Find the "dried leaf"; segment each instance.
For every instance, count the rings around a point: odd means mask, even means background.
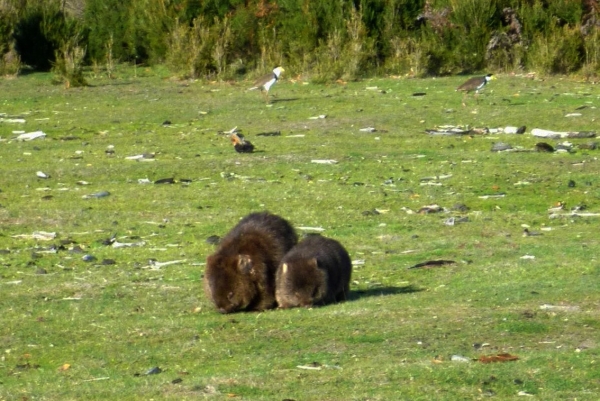
[[[66,371],[70,369],[71,365],[67,363],[63,364],[59,369],[59,371]]]

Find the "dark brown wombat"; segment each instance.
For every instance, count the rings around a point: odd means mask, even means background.
[[[318,235],[309,235],[284,256],[276,273],[276,299],[280,308],[289,308],[299,306],[321,305],[346,300],[349,293],[349,287],[352,266],[350,257],[345,249],[338,241]]]
[[[207,297],[212,300],[219,312],[224,313],[247,310],[262,310],[275,307],[275,273],[282,258],[297,242],[297,236],[291,225],[284,218],[265,212],[251,214],[245,217],[222,239],[218,248],[212,255],[208,256],[204,278],[204,287]]]

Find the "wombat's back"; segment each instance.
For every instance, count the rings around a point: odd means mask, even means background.
[[[349,293],[349,285],[351,277],[351,259],[346,250],[338,241],[318,235],[311,235],[303,240],[284,256],[276,273],[276,298],[280,308],[286,308],[300,306],[307,306],[342,301],[346,299]]]
[[[272,214],[268,212],[256,212],[248,215],[241,220],[223,239],[222,244],[226,242],[229,238],[236,241],[245,234],[252,232],[259,233],[272,241],[277,248],[277,252],[283,252],[279,259],[298,242],[297,234],[288,221],[277,215]]]
[[[284,218],[265,212],[260,213],[253,213],[245,217],[224,237],[216,251],[208,257],[204,278],[204,287],[206,293],[221,313],[228,313],[243,310],[262,310],[275,307],[275,296],[274,277],[278,265],[281,259],[297,242],[297,236],[292,226]]]

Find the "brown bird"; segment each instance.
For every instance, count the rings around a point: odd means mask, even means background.
[[[239,153],[252,153],[254,149],[254,145],[244,139],[244,138],[241,134],[233,133],[230,138],[234,146],[234,149]]]
[[[260,89],[264,97],[267,104],[268,104],[268,93],[270,89],[278,80],[281,74],[281,73],[285,71],[282,67],[275,67],[272,72],[263,76],[256,80],[253,87],[248,89],[251,90]]]
[[[458,87],[455,91],[460,91],[464,92],[462,104],[464,106],[466,106],[465,101],[466,96],[471,92],[475,91],[475,98],[478,104],[478,97],[479,91],[481,91],[489,81],[496,79],[493,74],[489,74],[479,77],[473,77],[469,79]]]

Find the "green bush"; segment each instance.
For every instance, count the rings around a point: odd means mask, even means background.
[[[584,38],[585,58],[584,64],[582,68],[583,74],[589,77],[596,76],[600,74],[600,46],[598,45],[600,42],[600,29],[595,28],[589,35]]]
[[[13,76],[19,73],[21,66],[20,58],[15,48],[13,34],[16,18],[16,14],[8,10],[0,9],[0,76],[9,75]]]
[[[383,71],[387,74],[399,75],[400,74],[406,74],[412,76],[421,76],[423,72],[425,58],[423,48],[415,38],[403,36],[396,36],[389,39],[389,55],[386,57]]]
[[[171,32],[174,28],[175,21],[189,12],[183,1],[149,0],[136,0],[129,2],[117,0],[87,0],[84,16],[84,23],[95,35],[89,39],[89,55],[92,60],[103,60],[106,56],[106,45],[112,36],[114,41],[113,52],[113,57],[122,61],[131,61],[145,63],[159,63],[164,61]]]
[[[286,70],[290,71],[294,70],[307,73],[312,69],[315,58],[313,52],[318,46],[319,25],[317,11],[313,4],[307,3],[303,4],[295,0],[288,0],[279,3],[278,11],[267,21],[261,21],[261,39],[268,41],[261,43],[266,49],[274,47],[275,53],[267,58],[261,58],[260,64],[262,69],[267,69],[269,60],[281,59],[281,53],[286,54]],[[267,35],[269,25],[276,26],[277,38]]]
[[[486,59],[486,68],[492,71],[497,71],[508,72],[522,69],[526,52],[526,48],[520,43],[512,43],[510,41],[505,33],[498,33],[497,40],[501,42],[499,46],[487,52]]]
[[[29,9],[16,24],[14,35],[16,48],[22,60],[22,62],[36,69],[47,71],[49,70],[54,59],[54,52],[58,45],[52,42],[50,38],[46,36],[43,29],[44,21],[47,17],[45,12],[40,9]]]
[[[0,54],[7,52],[9,47],[13,40],[13,31],[15,23],[15,15],[6,10],[0,9]]]
[[[86,86],[87,82],[84,76],[84,60],[86,53],[85,48],[80,45],[80,38],[75,36],[63,44],[55,53],[55,61],[52,67],[52,71],[54,74],[54,82],[64,84],[66,88]]]
[[[422,72],[422,76],[435,76],[446,75],[457,72],[454,50],[456,46],[457,39],[456,35],[458,31],[451,29],[447,29],[443,31],[437,32],[428,27],[422,29],[419,41],[419,46],[424,54]]]
[[[371,19],[367,17],[366,26],[372,38],[376,41],[378,57],[384,65],[384,71],[395,73],[407,72],[411,69],[418,70],[419,68],[415,66],[415,61],[419,59],[420,52],[415,52],[417,26],[419,25],[418,18],[423,9],[424,1],[402,0],[388,0],[380,18],[377,22],[377,29],[373,29]],[[403,56],[398,52],[409,52]],[[373,32],[378,34],[374,37]],[[373,11],[366,11],[364,12],[370,13]]]
[[[165,63],[179,76],[227,79],[249,71],[253,74],[270,70],[276,65],[284,65],[289,75],[303,74],[314,80],[329,81],[341,78],[351,80],[377,72],[418,75],[441,75],[457,73],[473,73],[486,70],[507,71],[529,67],[547,73],[573,73],[585,68],[588,72],[596,69],[598,56],[587,29],[584,36],[576,32],[589,13],[579,0],[428,0],[355,0],[351,2],[306,0],[135,0],[129,2],[110,0],[86,0],[81,19],[76,19],[63,11],[65,0],[4,0],[3,17],[9,10],[14,17],[0,20],[0,51],[7,55],[14,39],[16,55],[25,63],[41,70],[49,69],[73,38],[77,37],[78,46],[87,49],[84,63],[113,65],[114,62]],[[504,18],[507,6],[520,22],[516,41],[515,30]]]
[[[563,26],[565,25],[574,26],[580,23],[582,14],[582,0],[553,0],[547,2],[547,13],[553,17],[559,25]]]
[[[127,2],[116,0],[87,0],[83,19],[83,23],[94,34],[89,36],[88,47],[88,55],[90,59],[98,61],[106,59],[107,53],[106,44],[113,40],[112,51],[112,57],[117,60],[123,61],[132,60],[132,53],[126,36],[127,24]]]
[[[585,60],[585,54],[586,50],[583,38],[578,28],[571,28],[567,26],[561,27],[556,26],[554,30],[548,35],[539,35],[535,37],[529,51],[528,60],[529,67],[540,73],[547,74],[569,74],[575,72],[581,68]]]
[[[369,37],[366,25],[364,24],[362,11],[355,8],[351,8],[348,19],[346,20],[347,42],[345,46],[343,54],[344,72],[343,79],[353,80],[358,78],[364,73],[369,71],[369,62],[375,54],[373,38]]]
[[[171,33],[169,45],[166,57],[167,66],[181,78],[198,78],[208,75],[212,67],[210,60],[213,43],[210,33],[210,27],[203,18],[199,17],[194,20],[191,27],[177,21],[174,28]]]
[[[450,0],[451,7],[451,20],[458,31],[456,38],[456,46],[454,51],[456,67],[461,73],[472,73],[478,71],[484,70],[486,66],[485,58],[486,52],[486,47],[490,39],[491,33],[499,24],[495,18],[496,12],[496,0]]]

